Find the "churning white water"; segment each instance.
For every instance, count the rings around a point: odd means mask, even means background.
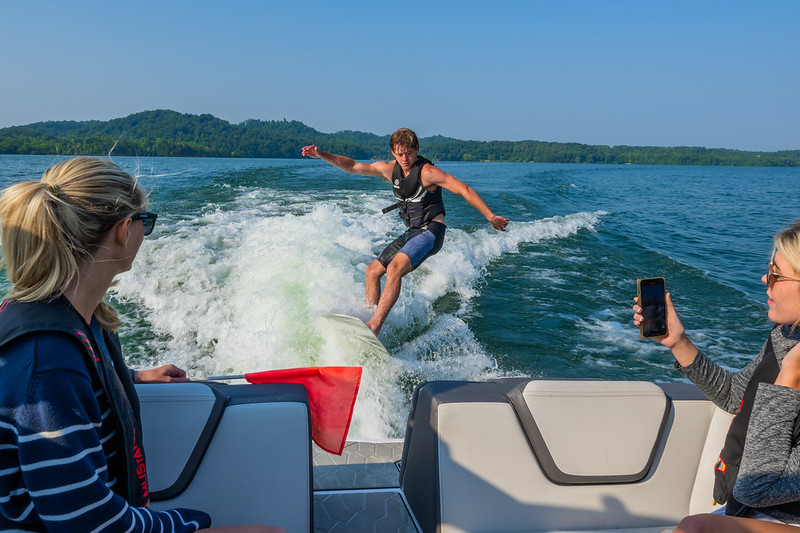
[[[517,253],[521,244],[563,238],[595,225],[603,213],[584,213],[515,224],[504,234],[488,228],[470,232],[449,228],[442,251],[405,278],[401,294],[380,335],[392,355],[388,360],[356,353],[340,338],[327,332],[321,314],[340,313],[368,319],[372,311],[364,304],[364,271],[377,252],[399,231],[396,219],[379,214],[386,197],[366,194],[294,205],[291,213],[285,212],[286,194],[269,189],[247,190],[225,205],[208,204],[194,217],[172,217],[167,212],[159,221],[159,231],[143,245],[131,272],[120,277],[115,293],[118,300],[136,304],[129,307],[135,323],[145,322],[151,330],[139,347],[128,347],[128,356],[142,366],[172,362],[187,369],[192,376],[218,375],[317,365],[357,365],[365,368],[350,435],[368,439],[400,435],[404,426],[410,393],[417,382],[433,379],[478,379],[501,375],[494,360],[478,342],[462,318],[470,299],[478,294],[488,265],[503,255]],[[435,302],[449,293],[457,295],[458,305],[446,312],[433,312]]]

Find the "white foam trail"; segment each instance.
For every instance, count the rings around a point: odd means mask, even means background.
[[[593,229],[604,212],[590,213],[583,212],[565,216],[548,218],[537,221],[514,223],[507,232],[500,232],[490,229],[481,229],[471,234],[457,229],[449,229],[446,236],[446,243],[440,253],[432,257],[419,268],[428,272],[428,276],[421,283],[419,289],[434,299],[448,292],[455,292],[464,298],[473,298],[477,293],[477,283],[483,276],[490,263],[500,258],[504,254],[518,254],[520,245],[536,243],[545,240],[568,237],[583,229]]]
[[[500,375],[495,361],[482,347],[459,315],[468,307],[488,266],[504,254],[519,252],[520,245],[564,237],[597,225],[600,213],[580,213],[569,216],[514,224],[508,232],[481,229],[472,233],[450,228],[442,251],[405,279],[400,297],[388,319],[382,339],[394,356],[388,361],[354,355],[343,344],[326,335],[318,317],[324,313],[343,313],[367,319],[371,312],[363,304],[364,272],[368,264],[398,230],[395,219],[378,214],[383,201],[361,194],[343,200],[293,203],[291,214],[280,208],[287,193],[258,190],[245,192],[229,211],[210,206],[194,220],[159,220],[160,237],[146,240],[130,273],[122,276],[115,290],[120,300],[133,303],[153,332],[151,341],[127,351],[132,360],[153,365],[174,362],[196,376],[247,372],[315,365],[363,365],[362,385],[350,437],[379,438],[401,436],[411,390],[417,382],[433,379],[477,379]],[[461,309],[451,314],[433,314],[433,303],[446,293],[456,293],[461,298]]]

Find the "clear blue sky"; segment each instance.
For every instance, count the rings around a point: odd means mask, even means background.
[[[438,134],[464,139],[540,140],[615,145],[699,146],[759,150],[800,149],[800,1],[770,1],[485,1],[234,1],[79,1],[0,0],[0,127],[50,120],[106,120],[145,110],[168,109],[195,114],[208,113],[235,123],[249,118],[298,120],[325,133],[353,129],[384,135],[403,125],[423,136]]]

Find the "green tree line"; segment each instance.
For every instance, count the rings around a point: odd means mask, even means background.
[[[184,114],[168,110],[157,110],[138,113],[122,118],[105,121],[50,121],[0,129],[0,154],[116,155],[186,157],[300,158],[300,147],[315,143],[325,150],[362,160],[390,159],[389,135],[380,136],[359,131],[342,131],[330,134],[320,132],[298,121],[274,121],[248,120],[238,124],[233,124],[208,114],[198,115]],[[800,166],[800,151],[756,152],[716,148],[680,147],[609,146],[535,141],[468,141],[439,136],[420,138],[423,154],[432,160],[567,163],[706,165],[766,166]]]

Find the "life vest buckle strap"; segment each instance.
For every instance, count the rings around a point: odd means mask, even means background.
[[[396,202],[396,203],[386,207],[382,209],[382,213],[385,214],[390,212],[400,207],[400,202]]]

